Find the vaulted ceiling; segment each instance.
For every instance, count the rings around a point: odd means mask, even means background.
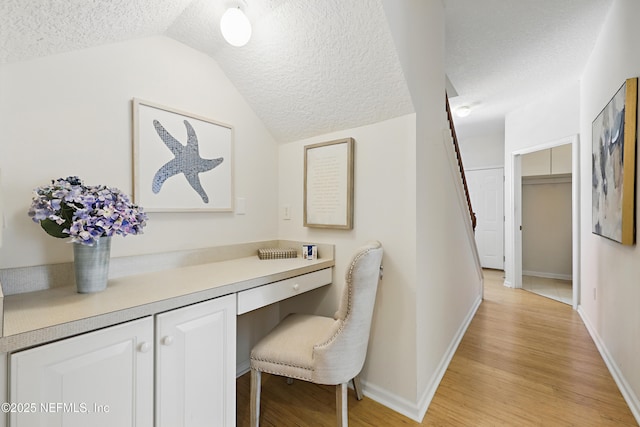
[[[0,9],[0,63],[13,62],[108,43],[160,34],[171,37],[213,57],[278,141],[286,142],[341,129],[347,129],[411,113],[413,108],[380,0],[249,0],[245,9],[253,28],[252,40],[242,48],[231,47],[222,39],[218,24],[223,13],[232,2],[217,0],[55,0],[43,2],[30,2],[22,0],[3,0]]]
[[[165,35],[213,57],[278,141],[284,142],[371,123],[413,112],[412,103],[380,0],[93,0],[53,0],[45,1],[3,0],[0,4],[0,64],[23,61],[43,56],[154,35]],[[452,99],[452,106],[469,105],[473,108],[471,116],[456,121],[461,136],[504,125],[504,114],[537,97],[578,79],[612,0],[443,0],[446,16],[446,71],[459,96]],[[227,45],[219,33],[218,22],[226,7],[242,4],[253,26],[252,40],[245,47],[237,48]]]

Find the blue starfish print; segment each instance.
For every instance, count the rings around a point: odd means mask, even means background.
[[[186,120],[184,120],[188,138],[186,146],[181,143],[176,139],[162,126],[158,120],[153,120],[153,124],[159,136],[175,157],[160,168],[156,173],[153,179],[152,186],[152,190],[155,194],[159,193],[164,182],[169,178],[182,172],[191,186],[201,197],[204,203],[209,203],[209,198],[200,182],[199,173],[206,172],[213,169],[223,162],[224,158],[210,159],[204,159],[200,157],[197,136],[191,124]]]

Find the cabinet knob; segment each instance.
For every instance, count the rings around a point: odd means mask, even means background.
[[[166,346],[171,346],[174,341],[174,337],[169,335],[170,336],[167,336],[163,337],[161,343]]]
[[[151,349],[151,344],[148,342],[141,342],[138,347],[138,351],[142,353],[146,353],[150,351]]]
[[[293,289],[294,291],[298,291],[300,287],[299,284],[298,285],[297,283],[293,285]]]

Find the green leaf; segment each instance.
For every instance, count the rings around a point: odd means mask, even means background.
[[[74,206],[68,204],[63,202],[62,204],[61,202],[61,208],[60,217],[64,219],[65,220],[65,224],[71,224],[73,221],[73,215],[75,211]]]
[[[61,231],[65,228],[64,225],[58,225],[54,220],[48,219],[41,220],[40,223],[41,227],[50,235],[57,238],[64,238],[69,237],[69,234],[64,233]]]

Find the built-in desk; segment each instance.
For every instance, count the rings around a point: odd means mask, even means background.
[[[295,292],[284,295],[280,298],[265,298],[264,305],[331,283],[331,268],[334,264],[333,258],[322,258],[315,260],[305,260],[301,258],[273,260],[260,260],[256,255],[243,258],[130,276],[110,280],[106,291],[93,294],[78,294],[74,286],[67,286],[29,293],[4,296],[4,336],[0,340],[0,352],[7,352],[55,340],[183,306],[229,294],[252,290],[252,294],[260,300],[261,286],[324,270],[324,275],[315,274],[321,281],[314,281],[312,286],[300,286]],[[265,292],[273,293],[273,287],[265,287]],[[241,312],[250,311],[244,308]]]
[[[208,396],[209,402],[221,402],[220,406],[203,404],[189,410],[208,411],[205,415],[221,425],[235,425],[235,316],[331,283],[334,262],[332,250],[329,256],[313,260],[295,259],[261,260],[255,255],[110,279],[106,291],[93,294],[78,294],[74,286],[61,286],[39,291],[4,296],[4,335],[0,340],[1,365],[0,382],[7,382],[8,396],[0,386],[0,401],[41,403],[43,390],[47,390],[47,399],[55,403],[81,390],[83,399],[114,399],[110,407],[126,407],[128,412],[123,419],[131,420],[137,426],[174,426],[172,418],[191,403],[180,401],[188,396]],[[39,405],[35,414],[11,412],[6,419],[0,416],[0,427],[9,419],[11,427],[36,424],[59,425]],[[115,412],[87,416],[86,423],[95,426],[120,425]],[[133,374],[119,382],[122,370]],[[176,405],[176,414],[161,412]],[[104,384],[99,380],[106,375],[111,379]],[[207,376],[220,380],[202,381]],[[226,389],[217,388],[221,380]],[[180,384],[169,383],[171,377]],[[129,396],[134,388],[137,395]],[[107,369],[116,369],[105,375]],[[203,389],[203,384],[212,389]]]

